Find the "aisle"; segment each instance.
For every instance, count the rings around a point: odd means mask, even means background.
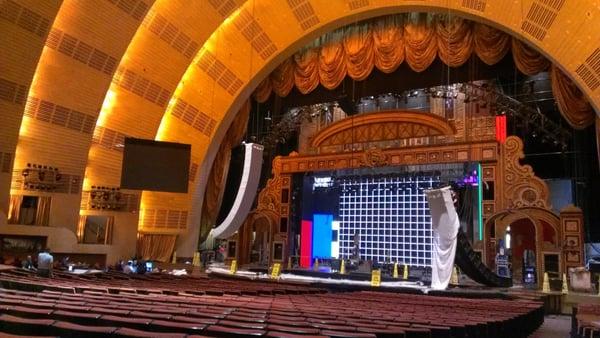
[[[565,338],[569,337],[570,332],[571,320],[570,316],[564,315],[547,315],[544,320],[544,324],[535,332],[529,338]]]

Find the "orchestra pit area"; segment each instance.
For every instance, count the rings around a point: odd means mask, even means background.
[[[301,337],[483,337],[526,337],[541,325],[544,319],[544,303],[526,298],[465,298],[365,290],[351,291],[330,290],[305,285],[275,282],[188,276],[176,276],[164,274],[131,275],[115,272],[78,276],[57,272],[52,279],[41,278],[27,270],[9,269],[0,272],[0,336],[124,337],[242,337],[257,336],[290,338]]]

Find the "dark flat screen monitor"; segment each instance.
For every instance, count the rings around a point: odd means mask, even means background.
[[[126,189],[184,193],[188,193],[189,172],[191,151],[191,145],[186,144],[131,138],[126,138],[125,141],[121,180],[121,188]]]

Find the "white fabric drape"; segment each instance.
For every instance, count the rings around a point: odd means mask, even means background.
[[[454,206],[450,187],[444,187],[444,188],[426,191],[426,195],[428,200],[432,222],[433,238],[432,263],[432,279],[431,288],[435,290],[441,290],[446,289],[449,283],[453,269],[457,243],[457,237],[459,226],[459,219]]]

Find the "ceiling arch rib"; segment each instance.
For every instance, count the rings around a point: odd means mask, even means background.
[[[211,1],[181,1],[157,0],[132,40],[112,80],[111,86],[106,95],[94,133],[94,138],[89,153],[84,191],[93,186],[119,186],[124,136],[155,139],[165,111],[179,83],[186,83],[182,76],[201,46],[225,18],[241,4],[241,0]],[[141,230],[155,232],[160,230],[170,232],[186,229],[190,198],[184,195],[155,193],[154,203],[142,203],[139,222]],[[180,143],[189,136],[193,138],[206,138],[209,130],[215,129],[216,121],[205,114],[195,111],[190,105],[179,122],[188,121],[192,118],[189,128],[172,128],[169,134],[173,137],[181,137]],[[193,155],[190,171],[192,181],[199,164],[199,159]],[[88,208],[88,204],[82,203],[84,209]],[[181,101],[180,107],[186,103]]]
[[[186,80],[177,96],[184,101],[195,102],[202,98],[207,111],[219,121],[211,143],[202,158],[201,172],[208,170],[224,134],[232,120],[234,114],[258,83],[284,59],[311,40],[326,32],[353,22],[386,14],[415,11],[435,11],[453,13],[497,27],[529,43],[560,67],[580,86],[596,109],[600,106],[600,92],[595,84],[600,75],[595,51],[599,48],[600,32],[593,29],[595,20],[600,14],[600,10],[589,0],[577,3],[560,1],[549,4],[542,0],[528,1],[522,4],[506,1],[447,1],[433,0],[411,1],[393,4],[385,0],[292,1],[250,0],[240,9],[239,13],[248,12],[250,16],[240,16],[244,20],[236,23],[236,17],[225,23],[205,44],[199,54],[199,64],[203,65],[200,72],[190,67],[186,73]],[[226,90],[223,69],[228,70],[244,83],[234,96]],[[311,7],[310,15],[318,22],[304,29],[303,22],[308,21],[296,15],[298,2]],[[544,8],[552,14],[553,20],[541,22],[535,14],[540,8]],[[183,243],[178,250],[192,251],[195,243]],[[206,174],[196,184],[202,192],[206,183]],[[202,194],[197,194],[192,205],[201,205]],[[244,27],[252,27],[248,31],[254,33],[243,34]],[[196,215],[192,214],[191,223],[196,224]],[[188,238],[198,237],[191,233]],[[223,53],[225,49],[232,53]],[[205,58],[211,62],[204,62]]]
[[[99,109],[116,67],[132,37],[149,7],[151,0],[137,0],[128,2],[92,1],[66,1],[62,3],[45,43],[45,47],[39,60],[33,82],[29,91],[17,147],[14,169],[23,169],[28,162],[59,168],[67,183],[63,191],[53,193],[52,206],[61,211],[51,218],[51,225],[67,225],[74,229],[78,219],[79,197],[89,146]]]
[[[0,3],[0,32],[0,49],[11,53],[0,53],[1,72],[0,77],[0,108],[1,114],[0,133],[1,137],[0,142],[0,219],[8,213],[8,209],[12,168],[15,153],[28,90],[32,82],[35,71],[44,46],[44,42],[61,5],[61,0],[47,1],[41,2],[32,0],[22,1],[8,0]]]

